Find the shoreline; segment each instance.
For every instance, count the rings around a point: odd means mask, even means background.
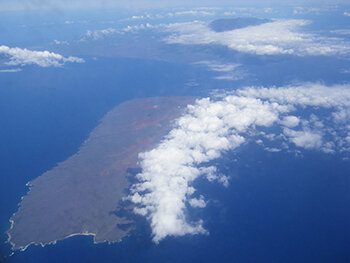
[[[125,170],[137,164],[139,154],[159,142],[168,131],[172,123],[187,107],[195,99],[191,97],[155,97],[150,98],[130,100],[117,106],[105,114],[75,152],[62,161],[57,162],[52,168],[26,183],[27,191],[21,198],[17,206],[17,211],[9,218],[10,228],[6,231],[7,241],[11,246],[11,251],[24,251],[32,245],[39,245],[43,247],[74,236],[93,236],[93,244],[104,243],[117,243],[130,234],[130,230],[119,229],[116,224],[125,221],[118,216],[112,218],[110,213],[118,208],[117,204],[118,200],[124,198],[124,192],[127,187]],[[94,204],[98,205],[87,211],[83,209],[87,204],[85,197],[90,198]],[[28,208],[39,209],[46,208],[45,213],[31,213]],[[100,213],[107,216],[102,218],[91,217],[95,211]],[[79,220],[89,220],[86,226],[80,225]],[[64,216],[64,222],[60,222],[55,216]],[[68,219],[64,213],[65,209],[69,209]],[[79,182],[79,189],[72,178]],[[61,227],[58,231],[52,232],[56,227]],[[105,223],[111,232],[106,232]],[[71,198],[73,198],[73,205],[69,205]],[[51,191],[47,189],[54,189],[57,191]],[[42,231],[36,235],[36,231]],[[99,241],[95,241],[97,236]],[[96,184],[97,179],[100,183]]]

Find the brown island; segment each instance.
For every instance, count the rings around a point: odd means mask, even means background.
[[[129,186],[127,169],[137,167],[138,153],[145,151],[154,147],[171,128],[172,121],[182,114],[186,105],[193,102],[194,98],[182,97],[165,97],[163,98],[150,98],[134,100],[121,104],[105,115],[98,126],[92,132],[77,153],[55,167],[28,183],[29,191],[21,200],[18,211],[11,218],[11,227],[8,232],[9,241],[12,246],[13,250],[25,250],[29,245],[34,244],[46,245],[76,235],[94,235],[94,242],[118,242],[130,231],[122,226],[131,222],[129,220],[117,215],[116,211],[121,208],[121,202]]]

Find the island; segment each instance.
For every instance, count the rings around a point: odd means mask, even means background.
[[[227,18],[219,19],[212,21],[209,25],[209,26],[213,31],[217,32],[221,32],[233,30],[242,28],[250,26],[255,26],[266,23],[270,22],[273,20],[266,19],[262,19],[251,17],[239,17],[237,18]]]
[[[124,226],[130,224],[130,219],[120,216],[117,212],[122,206],[122,200],[127,194],[127,190],[130,185],[130,170],[137,168],[138,154],[154,147],[170,130],[174,120],[184,112],[186,105],[194,101],[192,97],[160,97],[154,98],[137,99],[120,104],[104,116],[100,123],[90,134],[77,153],[27,184],[29,188],[28,193],[20,201],[18,211],[10,218],[11,226],[7,233],[9,242],[14,250],[25,250],[29,245],[34,244],[45,246],[75,235],[90,235],[94,237],[94,242],[118,242],[130,232],[129,228]]]

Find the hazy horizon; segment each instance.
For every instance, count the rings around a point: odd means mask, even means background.
[[[59,0],[27,0],[23,1],[17,0],[4,0],[0,2],[0,11],[14,11],[37,10],[43,10],[58,9],[62,10],[91,9],[117,8],[124,9],[145,9],[175,7],[192,7],[236,6],[282,6],[284,5],[289,6],[308,6],[317,4],[318,5],[328,5],[347,4],[347,1],[343,0],[333,1],[328,0],[286,1],[269,0],[259,1],[254,0],[242,1],[232,1],[224,0],[219,2],[210,0],[201,1],[195,0],[168,1],[152,0],[154,1],[146,0],[139,0],[131,2],[126,0],[114,1],[116,0],[104,0],[100,1],[88,0],[75,0],[71,1],[65,0],[57,1]]]

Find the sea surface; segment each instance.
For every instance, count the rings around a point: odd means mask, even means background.
[[[9,259],[9,262],[195,262],[345,262],[349,262],[350,229],[349,224],[350,216],[349,205],[350,165],[336,157],[317,153],[309,153],[302,156],[296,156],[292,153],[269,153],[254,145],[247,145],[235,153],[227,154],[218,164],[221,170],[231,177],[229,188],[202,181],[197,182],[199,191],[204,193],[210,202],[202,212],[194,211],[191,218],[202,217],[210,234],[177,238],[168,238],[157,245],[151,242],[149,226],[142,219],[136,220],[137,226],[136,233],[117,244],[102,244],[94,245],[91,237],[75,237],[59,242],[55,246],[39,247],[30,247],[27,251],[17,253]]]
[[[106,113],[121,102],[136,98],[159,96],[188,95],[194,94],[193,89],[185,84],[188,80],[185,67],[168,63],[133,59],[102,59],[84,64],[74,65],[68,65],[63,68],[48,68],[28,67],[21,72],[0,75],[0,127],[0,156],[1,160],[0,173],[0,230],[1,254],[9,255],[9,245],[3,245],[7,238],[5,233],[10,226],[9,219],[16,210],[21,197],[27,193],[26,183],[52,168],[57,164],[77,152],[81,144]],[[28,255],[19,253],[19,257],[28,262]],[[163,69],[166,74],[159,74]]]
[[[213,89],[233,89],[248,85],[268,86],[307,82],[323,82],[327,85],[350,82],[350,74],[341,73],[341,69],[349,69],[350,61],[333,58],[269,57],[236,54],[218,46],[203,50],[216,53],[227,61],[243,64],[244,79],[233,82],[214,81],[215,74],[204,68],[184,63],[161,60],[82,56],[87,62],[82,64],[67,64],[61,68],[41,68],[33,66],[24,67],[22,72],[1,74],[0,80],[0,252],[7,262],[43,263],[68,262],[240,262],[291,262],[350,262],[350,162],[338,156],[314,152],[289,152],[269,153],[253,144],[249,144],[232,153],[229,153],[217,162],[220,171],[230,177],[230,184],[228,188],[199,180],[196,188],[210,200],[206,209],[190,211],[191,219],[202,218],[209,235],[188,236],[177,238],[168,238],[157,245],[152,243],[149,225],[143,218],[135,217],[136,229],[134,234],[117,244],[93,244],[92,237],[73,237],[46,247],[32,246],[23,252],[17,252],[12,256],[5,232],[10,228],[9,218],[16,210],[21,197],[27,193],[26,183],[75,153],[102,117],[115,106],[130,99],[157,96],[191,95],[200,97],[208,96]],[[43,42],[47,43],[55,38],[62,39],[77,38],[64,22],[72,18],[63,16],[53,22],[67,26],[67,31],[57,29],[55,24],[47,24],[47,17],[6,14],[0,17],[0,35],[6,45],[17,46],[35,46]],[[346,26],[347,19],[333,15],[321,19],[310,15],[308,19],[315,19],[315,24],[310,26],[314,30],[335,29],[339,26]],[[77,23],[70,29],[83,32],[97,19],[101,19],[100,14],[87,14],[81,17],[74,13]],[[180,54],[185,57],[204,51],[197,47],[174,48],[170,51],[188,50]],[[93,20],[87,25],[83,23],[87,15]],[[109,24],[97,24],[103,29]],[[20,27],[20,23],[26,23],[26,27]],[[10,27],[2,27],[7,22]],[[41,21],[41,27],[35,26]]]

